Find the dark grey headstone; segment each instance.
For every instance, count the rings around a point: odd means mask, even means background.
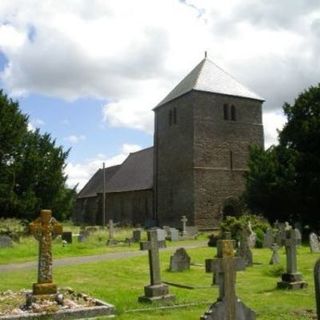
[[[141,236],[142,230],[140,229],[135,229],[137,230],[133,230],[133,234],[132,238],[133,242],[139,242],[141,240]]]
[[[63,240],[67,242],[68,243],[72,243],[72,232],[63,232],[61,238]]]
[[[320,245],[318,236],[314,233],[310,233],[309,238],[310,249],[312,253],[319,253],[320,251]]]
[[[190,268],[190,256],[189,256],[184,248],[181,248],[177,249],[173,256],[170,257],[170,265],[169,270],[174,272],[178,272],[191,269]]]
[[[3,248],[12,247],[13,243],[12,239],[9,236],[5,235],[0,235],[0,248]]]
[[[243,258],[246,263],[247,266],[252,266],[253,264],[253,259],[252,252],[249,246],[248,239],[248,230],[245,229],[240,232],[240,244],[237,250],[237,255]]]
[[[271,248],[273,244],[275,241],[274,233],[272,229],[270,228],[269,228],[264,235],[263,246],[265,248]]]

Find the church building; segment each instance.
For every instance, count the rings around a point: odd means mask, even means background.
[[[249,155],[249,146],[255,144],[263,147],[264,141],[262,118],[262,98],[244,86],[206,57],[154,108],[155,118],[154,146],[129,155],[123,164],[105,169],[106,222],[109,218],[124,224],[143,225],[147,222],[154,221],[160,226],[167,225],[181,227],[181,215],[187,216],[189,225],[195,225],[202,229],[215,228],[224,216],[235,214],[234,200],[241,195],[245,187],[244,173],[247,169],[247,163]],[[100,168],[79,193],[74,217],[76,222],[101,223],[102,219],[102,198],[103,172]]]

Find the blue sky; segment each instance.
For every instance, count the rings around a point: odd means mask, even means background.
[[[226,2],[207,0],[135,0],[111,0],[107,1],[65,0],[60,2],[28,0],[1,0],[0,5],[0,84],[10,96],[19,100],[22,111],[30,115],[30,129],[38,127],[44,132],[49,132],[65,149],[72,148],[66,170],[70,187],[77,184],[81,187],[102,164],[111,165],[122,162],[129,153],[153,145],[153,107],[204,57],[204,51],[208,51],[209,58],[266,100],[264,104],[264,124],[266,146],[276,143],[276,129],[282,127],[284,122],[281,107],[285,101],[292,102],[299,92],[310,86],[318,83],[320,78],[320,5],[318,1],[285,0],[281,1],[233,0]]]

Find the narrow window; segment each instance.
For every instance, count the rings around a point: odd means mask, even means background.
[[[234,105],[232,105],[231,108],[231,119],[232,121],[236,121],[236,110]]]
[[[176,124],[177,122],[177,111],[175,107],[173,109],[173,124]]]
[[[229,108],[228,104],[224,104],[223,107],[224,116],[224,120],[229,120],[229,113],[228,110],[229,112],[228,108],[229,110],[228,106]]]
[[[230,149],[230,170],[233,170],[233,153]]]
[[[169,112],[169,126],[173,125],[172,124],[172,122],[173,118],[172,120],[173,116],[172,111],[171,109]]]

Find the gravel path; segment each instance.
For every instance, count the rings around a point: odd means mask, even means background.
[[[125,259],[131,257],[142,256],[147,254],[147,251],[131,251],[127,252],[119,252],[96,255],[87,256],[71,257],[54,260],[53,265],[55,266],[59,266],[76,265],[86,263],[96,262],[110,260]],[[23,270],[37,268],[37,262],[33,261],[32,262],[16,263],[10,264],[0,265],[0,272],[6,272]],[[198,242],[197,244],[184,246],[182,244],[178,246],[164,248],[162,251],[173,251],[178,248],[183,247],[186,249],[190,249],[203,247],[207,247],[207,242]]]

